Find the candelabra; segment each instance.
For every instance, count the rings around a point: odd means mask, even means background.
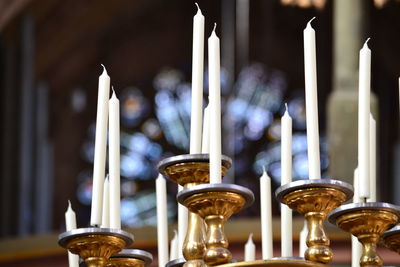
[[[388,248],[400,254],[400,225],[390,230],[400,219],[400,207],[385,203],[366,203],[342,204],[352,198],[353,194],[352,186],[342,181],[327,179],[304,180],[292,182],[278,188],[275,193],[277,200],[303,215],[307,222],[309,231],[307,238],[307,248],[304,257],[276,258],[261,260],[234,262],[229,247],[229,243],[224,231],[224,225],[231,215],[251,205],[254,200],[254,195],[249,189],[235,184],[209,184],[209,154],[191,154],[176,156],[165,159],[158,164],[159,172],[172,181],[185,187],[177,195],[178,202],[187,207],[189,211],[188,227],[184,244],[182,250],[184,259],[177,259],[167,263],[165,267],[202,267],[208,266],[231,267],[276,267],[280,266],[291,267],[325,267],[332,260],[333,254],[330,248],[330,242],[324,229],[324,222],[329,214],[329,221],[343,230],[355,235],[363,245],[363,253],[360,260],[360,266],[382,266],[383,262],[376,252],[376,246],[379,240]],[[79,255],[89,267],[107,267],[128,266],[143,267],[148,265],[152,260],[151,254],[140,250],[123,249],[129,247],[133,242],[133,235],[122,230],[92,227],[78,229],[62,233],[59,237],[59,244],[71,252]],[[222,177],[228,171],[232,163],[230,158],[222,155],[221,160]]]

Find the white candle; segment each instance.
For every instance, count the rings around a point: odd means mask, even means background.
[[[203,85],[203,76],[204,68],[203,70],[204,54],[204,18],[199,7],[196,2],[198,9],[197,14],[193,18],[193,34],[192,69],[192,96],[191,117],[190,140],[190,153],[192,154],[201,153],[202,116]]]
[[[308,233],[308,229],[307,222],[308,221],[304,220],[304,225],[299,235],[299,256],[301,257],[305,257],[305,255],[304,255],[307,249],[307,245],[306,242]]]
[[[157,214],[157,231],[158,253],[158,261],[159,267],[164,267],[168,260],[168,231],[167,208],[167,194],[166,181],[160,173],[156,180],[156,184]]]
[[[221,111],[220,88],[220,42],[215,32],[216,24],[215,25],[213,31],[208,40],[208,53],[209,75],[209,94],[210,116],[210,138],[210,159],[210,183],[221,183]]]
[[[361,244],[355,236],[351,236],[352,254],[352,267],[360,267],[360,261],[362,250],[362,246]],[[358,169],[357,167],[354,171],[353,183],[354,191],[353,202],[356,203],[362,202],[359,196],[359,182]]]
[[[170,244],[170,261],[174,260],[179,258],[179,249],[178,234],[176,230],[174,232],[174,236],[171,241]]]
[[[254,243],[252,238],[253,234],[251,233],[249,236],[247,243],[245,244],[244,255],[244,261],[255,261],[256,247]]]
[[[103,195],[103,201],[102,220],[101,227],[104,228],[109,228],[110,226],[110,204],[109,206],[110,198],[109,185],[109,181],[108,174],[104,182]]]
[[[91,215],[90,224],[93,226],[100,226],[102,218],[102,205],[103,189],[105,173],[106,148],[107,136],[108,105],[110,83],[110,79],[104,66],[103,67],[103,72],[99,78],[98,92],[97,111],[96,124],[95,147],[94,156],[93,179],[92,199],[91,208]]]
[[[281,257],[291,257],[293,256],[293,252],[292,243],[293,242],[292,235],[292,211],[290,208],[283,204],[281,204]]]
[[[207,106],[204,110],[203,122],[203,126],[202,145],[202,151],[200,151],[204,154],[208,154],[210,149],[209,141],[210,143],[209,134],[209,107],[207,104]]]
[[[313,18],[307,23],[307,27],[305,28],[303,33],[304,37],[304,60],[305,82],[306,112],[307,136],[308,155],[309,173],[309,179],[321,179],[320,164],[319,137],[317,94],[317,81],[316,58],[315,32],[311,25]]]
[[[284,185],[292,181],[292,119],[289,114],[287,104],[286,105],[286,110],[281,120],[281,185]]]
[[[273,244],[272,223],[272,219],[271,196],[271,178],[267,174],[264,168],[263,174],[260,178],[260,195],[261,219],[262,241],[262,259],[269,259],[273,257]]]
[[[370,169],[370,196],[368,200],[368,202],[375,202],[377,201],[377,197],[376,193],[377,189],[376,172],[377,157],[376,144],[376,122],[371,113],[370,116],[370,122],[369,120],[370,128],[370,165],[369,163]]]
[[[178,249],[178,257],[181,258],[183,257],[183,252],[182,250],[184,242],[186,236],[188,221],[188,211],[186,207],[178,203],[178,230],[177,239]],[[178,185],[178,191],[180,191],[184,188],[182,186]]]
[[[353,199],[353,203],[357,203],[361,202],[360,196],[359,193],[359,187],[360,189],[359,182],[359,177],[358,172],[359,174],[358,168],[358,166],[354,171],[353,182],[354,192]]]
[[[109,101],[109,179],[110,201],[110,228],[121,229],[120,204],[120,118],[119,101],[116,97],[114,90],[113,94]]]
[[[369,136],[370,130],[369,126],[370,106],[370,81],[371,59],[371,51],[368,47],[367,43],[369,38],[364,44],[360,51],[359,66],[359,96],[358,119],[358,159],[359,177],[360,181],[359,186],[360,186],[359,190],[360,198],[370,198],[370,193],[369,169],[370,153],[369,144],[370,140]]]
[[[74,211],[72,209],[70,201],[68,199],[68,208],[66,212],[65,211],[66,230],[69,231],[77,228],[76,220],[76,216]],[[70,252],[68,252],[68,257],[69,267],[79,267],[79,256]]]

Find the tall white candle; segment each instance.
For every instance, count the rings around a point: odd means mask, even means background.
[[[271,178],[267,174],[264,168],[263,174],[260,178],[260,194],[261,220],[262,242],[262,259],[269,259],[273,257],[273,244],[272,223],[272,219],[271,196]]]
[[[376,138],[376,122],[371,113],[370,115],[370,164],[369,162],[370,170],[370,196],[368,200],[368,202],[376,202],[377,200],[377,193],[376,168],[377,161]]]
[[[305,253],[307,249],[307,245],[306,242],[308,233],[308,229],[307,222],[308,221],[304,220],[304,225],[299,235],[299,256],[301,257],[305,257]]]
[[[319,139],[318,112],[317,87],[316,53],[315,36],[315,32],[311,25],[313,18],[308,23],[303,33],[304,37],[304,60],[305,82],[306,112],[307,136],[308,155],[309,173],[309,179],[321,179],[320,162]]]
[[[210,138],[210,154],[210,183],[221,183],[221,111],[220,88],[220,42],[215,32],[216,24],[215,25],[213,31],[208,40],[208,53],[209,75],[209,94],[210,116]]]
[[[255,261],[256,247],[254,243],[252,238],[253,234],[251,233],[249,236],[247,243],[245,244],[244,253],[244,261]]]
[[[103,195],[103,203],[102,218],[102,222],[101,227],[104,228],[109,228],[110,226],[110,206],[109,204],[110,200],[109,183],[109,179],[108,174],[104,182]]]
[[[292,119],[289,114],[287,104],[286,105],[286,110],[281,120],[281,184],[284,185],[292,181]]]
[[[204,69],[203,65],[204,59],[204,18],[199,7],[196,2],[198,9],[197,14],[193,18],[193,34],[192,69],[192,96],[191,117],[190,140],[190,153],[193,154],[200,153],[202,148],[201,149],[202,127],[202,111],[203,89],[203,75]]]
[[[200,151],[204,154],[208,154],[210,149],[210,145],[209,125],[209,107],[207,104],[207,106],[204,110],[203,122],[203,126],[202,145],[202,151]]]
[[[113,94],[109,101],[109,179],[110,201],[110,228],[121,229],[120,204],[120,118],[119,101],[116,96],[115,91],[113,91]]]
[[[184,206],[178,203],[178,232],[177,236],[178,252],[178,257],[181,258],[183,257],[183,252],[182,250],[184,242],[186,236],[188,221],[188,209]],[[182,186],[178,185],[178,191],[180,191],[184,188]]]
[[[76,216],[74,211],[72,209],[70,201],[68,199],[68,207],[66,213],[65,212],[66,230],[69,231],[77,228],[76,220]],[[79,256],[70,252],[68,252],[68,257],[69,267],[79,267]]]
[[[174,232],[174,236],[171,241],[170,244],[170,261],[174,260],[179,258],[179,250],[178,234],[176,230]]]
[[[160,173],[156,181],[157,217],[157,231],[158,253],[158,261],[159,267],[164,267],[168,260],[168,231],[167,208],[167,194],[166,181]]]
[[[110,86],[110,78],[103,64],[103,72],[99,78],[98,92],[97,111],[96,124],[95,147],[94,156],[93,179],[92,199],[91,208],[91,217],[90,224],[93,226],[100,226],[102,218],[102,205],[103,189],[105,173],[106,148],[107,136],[108,107],[108,103]]]
[[[360,51],[359,66],[359,96],[358,119],[358,162],[360,185],[359,193],[361,198],[369,198],[370,196],[369,166],[370,156],[370,151],[369,144],[370,140],[369,136],[370,130],[369,126],[370,106],[370,81],[371,59],[371,51],[368,47],[367,43],[369,39],[368,38]]]
[[[281,204],[281,257],[292,257],[293,255],[293,250],[292,245],[293,247],[292,241],[293,243],[292,234],[292,210],[287,206],[283,204]]]
[[[362,246],[361,244],[355,236],[351,236],[352,254],[352,267],[360,267],[360,260],[362,252]],[[359,196],[359,182],[358,169],[357,167],[354,171],[353,183],[354,191],[353,202],[356,203],[362,202]]]

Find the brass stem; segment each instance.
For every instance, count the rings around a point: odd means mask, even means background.
[[[89,257],[85,259],[86,266],[89,267],[101,267],[105,266],[106,260],[105,258],[101,257]]]
[[[325,263],[330,261],[332,259],[333,255],[332,251],[329,247],[330,241],[326,234],[323,225],[323,221],[324,223],[326,217],[326,213],[322,212],[309,212],[305,214],[305,218],[307,221],[309,231],[308,233],[306,242],[308,247],[305,253],[305,258],[308,260]]]
[[[187,233],[185,239],[183,246],[183,255],[187,262],[183,265],[186,267],[205,266],[203,259],[204,254],[206,249],[204,237],[205,237],[205,227],[204,222],[199,215],[195,214],[196,213],[189,212],[189,217]]]
[[[383,262],[379,255],[378,255],[376,250],[377,248],[377,243],[381,237],[377,234],[366,234],[364,235],[358,236],[359,241],[362,243],[363,247],[362,255],[360,261],[360,266],[364,267],[371,266],[382,266]]]
[[[205,218],[205,222],[207,225],[207,231],[206,244],[207,248],[206,252],[204,256],[204,260],[207,265],[217,265],[231,262],[232,256],[231,252],[227,249],[229,244],[224,232],[224,226],[225,220],[224,216],[220,215],[210,215]]]

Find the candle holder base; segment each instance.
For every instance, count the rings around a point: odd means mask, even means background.
[[[298,257],[287,257],[289,258],[282,257],[276,258],[274,258],[266,260],[262,260],[246,261],[219,265],[219,267],[329,267],[328,265],[311,261],[304,260],[304,258]]]
[[[177,258],[179,259],[172,260],[168,262],[165,266],[166,267],[182,267],[185,263],[186,262],[185,259],[181,258]]]
[[[385,232],[382,236],[381,240],[384,245],[389,249],[399,254],[400,256],[400,225],[398,225]]]
[[[103,267],[110,257],[133,243],[133,235],[125,231],[119,229],[103,228],[98,228],[92,227],[90,228],[80,228],[65,232],[60,235],[58,242],[61,247],[68,249],[71,253],[78,254],[85,262],[87,267]]]
[[[363,246],[363,250],[360,262],[360,266],[382,266],[383,262],[377,253],[376,248],[378,242],[383,233],[397,223],[400,217],[400,207],[386,203],[375,202],[371,203],[355,203],[344,205],[334,210],[329,217],[329,221],[333,224],[337,225],[339,228],[356,236]]]
[[[338,207],[353,196],[353,190],[352,186],[344,182],[330,179],[314,179],[312,180],[302,180],[289,183],[278,188],[275,193],[278,200],[282,203],[287,205],[292,209],[303,215],[307,221],[309,232],[307,236],[307,244],[308,248],[305,253],[305,259],[313,262],[328,263],[333,259],[333,253],[329,246],[330,241],[325,232],[323,224],[327,215],[334,209]]]
[[[148,252],[142,250],[136,249],[125,249],[123,250],[117,254],[110,257],[105,266],[108,267],[145,267],[150,265],[153,259],[152,255]]]
[[[224,225],[226,221],[233,214],[254,202],[254,194],[248,189],[241,186],[230,184],[204,184],[185,189],[179,192],[177,198],[178,202],[187,207],[190,211],[199,215],[204,220],[207,225],[206,251],[203,258],[206,265],[217,265],[231,262],[232,256],[228,248],[229,244],[224,232]]]
[[[158,164],[159,171],[170,180],[186,188],[201,184],[209,183],[209,171],[210,167],[208,154],[186,154],[171,157],[165,159]],[[197,214],[190,212],[189,215],[187,232],[183,246],[183,255],[186,260],[184,267],[199,267],[206,266],[203,260],[203,258],[205,251],[205,226],[204,222]],[[222,178],[232,165],[232,161],[229,157],[222,155],[221,160],[221,172]]]

